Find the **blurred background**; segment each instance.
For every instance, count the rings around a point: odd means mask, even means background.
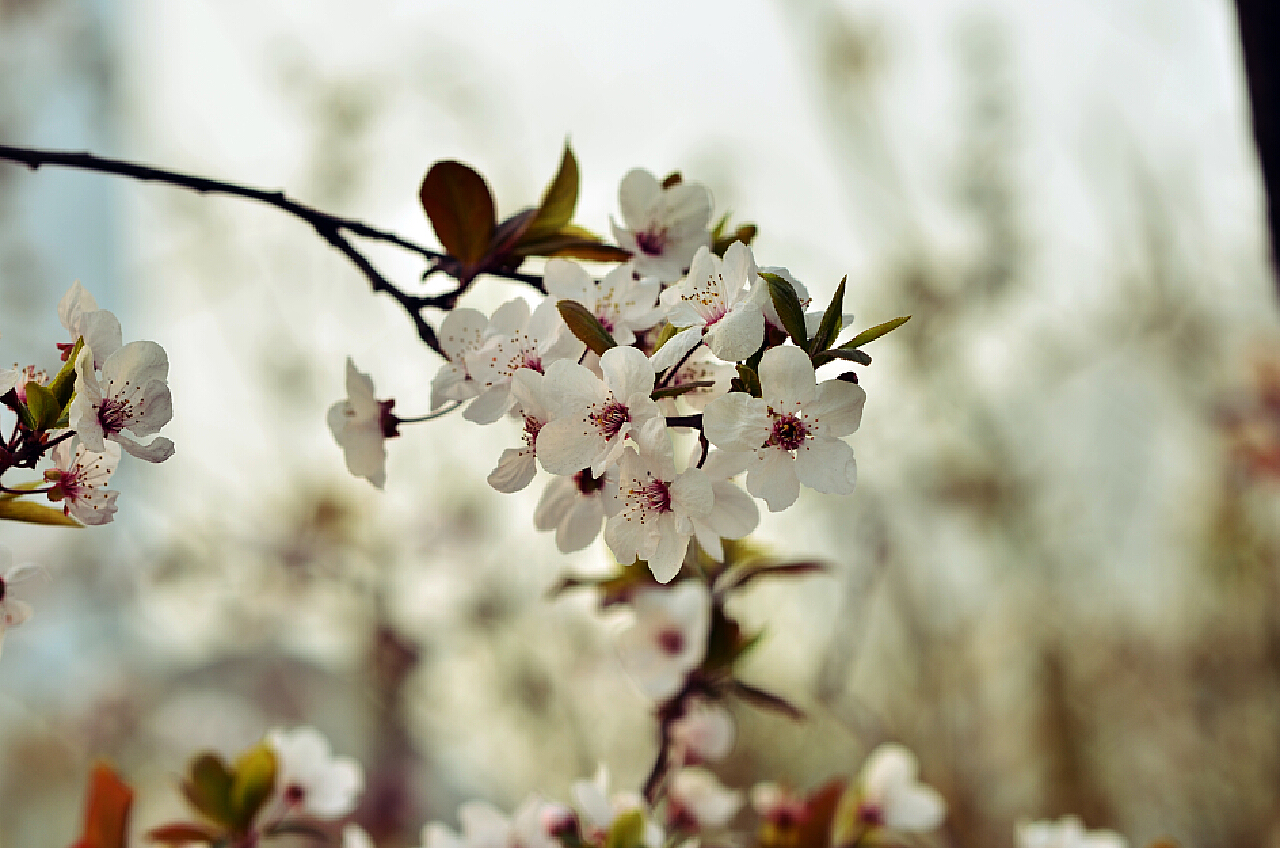
[[[805,724],[738,708],[739,744],[719,773],[733,787],[772,777],[806,789],[855,769],[881,740],[906,742],[951,806],[938,846],[1011,846],[1015,821],[1076,813],[1141,845],[1166,836],[1188,846],[1280,845],[1280,338],[1232,9],[1225,0],[1045,0],[740,0],[734,3],[288,2],[281,0],[0,0],[0,142],[93,151],[286,191],[305,202],[434,243],[415,194],[433,160],[461,158],[488,176],[504,215],[536,202],[569,137],[583,169],[578,222],[606,233],[621,176],[636,165],[708,184],[720,210],[760,224],[756,259],[790,268],[824,304],[844,274],[859,328],[909,313],[908,326],[872,346],[856,493],[844,499],[806,492],[787,514],[765,516],[758,535],[781,552],[829,559],[830,575],[755,588],[737,612],[769,633],[746,675],[807,709]],[[619,786],[638,786],[654,755],[646,702],[619,670],[611,640],[622,621],[596,612],[589,594],[545,599],[560,574],[610,569],[603,543],[567,558],[530,521],[543,481],[509,497],[484,483],[515,427],[477,428],[455,416],[413,428],[391,444],[386,492],[349,476],[323,422],[351,355],[402,415],[425,411],[438,360],[418,342],[406,317],[301,223],[272,209],[99,175],[0,166],[0,361],[54,365],[58,299],[77,278],[123,321],[125,339],[155,339],[169,351],[177,456],[159,467],[123,462],[117,522],[85,532],[3,526],[0,543],[48,572],[11,590],[37,607],[34,620],[8,634],[0,670],[0,847],[67,845],[78,832],[83,783],[94,758],[110,758],[138,788],[138,831],[182,814],[176,776],[197,748],[237,753],[272,727],[313,724],[367,768],[369,785],[359,817],[382,846],[418,845],[420,826],[479,796],[510,810],[531,789],[567,801],[569,784],[607,762]],[[408,288],[423,269],[412,257],[370,248],[381,269]],[[463,302],[484,310],[527,290],[489,280]]]

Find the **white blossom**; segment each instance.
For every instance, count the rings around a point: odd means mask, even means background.
[[[537,472],[536,449],[538,436],[542,428],[550,419],[548,399],[544,395],[544,375],[530,369],[519,369],[513,374],[510,391],[517,402],[518,416],[522,422],[522,436],[524,447],[504,450],[497,465],[487,478],[490,485],[499,492],[512,493],[526,488]]]
[[[527,799],[510,819],[490,804],[478,800],[461,805],[458,812],[462,833],[457,834],[439,822],[433,822],[423,827],[423,848],[560,848],[559,843],[549,834],[544,816],[549,805],[535,794]]]
[[[619,246],[631,252],[636,272],[643,276],[654,276],[665,283],[673,282],[683,276],[697,249],[711,245],[709,225],[712,211],[711,195],[703,185],[682,182],[665,189],[655,176],[643,169],[633,169],[624,176],[619,191],[619,202],[624,226],[611,222],[615,239]]]
[[[672,724],[669,732],[674,762],[691,765],[723,759],[731,751],[735,735],[735,726],[731,715],[724,707],[700,697],[693,697],[686,700],[684,714]]]
[[[742,361],[756,352],[763,342],[765,322],[763,309],[769,298],[767,287],[759,276],[749,248],[736,241],[726,252],[723,260],[705,248],[699,249],[684,280],[663,292],[661,300],[671,324],[685,329],[666,342],[654,356],[655,368],[662,370],[675,364],[700,341],[705,341],[714,355],[725,361]]]
[[[864,828],[886,827],[892,830],[922,832],[934,829],[941,823],[946,811],[945,801],[937,791],[917,780],[917,761],[913,754],[900,744],[888,743],[878,747],[867,757],[856,784],[856,821]]]
[[[64,513],[88,525],[100,525],[110,522],[117,510],[116,501],[120,492],[105,489],[121,458],[120,444],[106,441],[103,452],[90,451],[81,443],[68,440],[56,444],[51,455],[56,468],[45,472],[45,478],[55,484],[49,494],[50,500],[64,500]]]
[[[731,392],[709,403],[703,415],[704,431],[708,440],[728,453],[747,454],[754,457],[748,464],[747,491],[765,500],[771,511],[779,511],[791,505],[798,498],[800,482],[825,494],[850,494],[856,485],[856,464],[852,449],[838,437],[852,434],[859,426],[866,394],[859,385],[834,379],[817,385],[812,364],[806,352],[791,346],[779,346],[766,351],[760,363],[761,400],[741,392]]]
[[[353,758],[332,756],[328,741],[313,727],[301,727],[289,731],[277,729],[268,732],[266,740],[277,756],[276,797],[291,811],[324,819],[338,819],[353,811],[364,785],[363,769]]]
[[[510,387],[513,374],[522,367],[543,373],[552,362],[567,359],[577,360],[585,346],[570,333],[552,300],[545,300],[530,314],[523,299],[517,299],[499,308],[510,310],[502,316],[504,328],[515,317],[522,313],[527,316],[515,331],[499,333],[487,329],[484,346],[463,354],[467,370],[480,389],[480,393],[463,414],[466,419],[479,424],[488,424],[499,420],[511,407],[514,402]]]
[[[6,548],[0,547],[0,649],[3,648],[4,636],[9,628],[19,626],[31,617],[34,611],[28,603],[10,596],[10,588],[13,583],[30,575],[38,569],[36,565],[29,563],[13,565],[12,553]]]
[[[588,467],[596,478],[621,456],[628,436],[645,450],[671,451],[662,410],[650,397],[655,383],[655,374],[648,358],[636,348],[619,346],[610,349],[601,356],[600,363],[603,378],[597,377],[583,366],[567,361],[554,363],[548,370],[545,383],[545,396],[553,403],[552,420],[540,432],[537,456],[543,466],[551,473],[568,475]]]
[[[603,844],[608,831],[618,816],[624,813],[639,810],[644,816],[644,831],[641,843],[648,848],[661,848],[664,838],[663,830],[651,818],[647,807],[641,795],[633,791],[620,791],[610,794],[608,769],[604,764],[600,764],[593,779],[589,781],[575,781],[572,786],[572,793],[584,818],[586,842],[597,844]]]
[[[144,445],[123,434],[127,430],[140,437],[152,435],[172,418],[172,401],[167,383],[168,363],[166,353],[160,345],[149,341],[135,341],[121,347],[104,359],[101,384],[92,367],[96,357],[91,348],[84,346],[75,364],[77,378],[76,393],[69,410],[70,425],[90,451],[105,452],[105,440],[117,441],[130,455],[151,462],[161,462],[173,455],[174,445],[168,438],[158,437]]]
[[[47,386],[49,382],[48,372],[33,365],[21,367],[15,363],[14,368],[0,371],[0,396],[10,390],[14,390],[19,400],[25,404],[27,400],[26,388],[29,383],[34,382],[42,386]]]
[[[630,563],[638,559],[646,561],[656,580],[667,583],[679,572],[697,522],[708,524],[713,521],[714,491],[711,479],[700,469],[692,467],[676,475],[670,451],[639,454],[629,448],[622,453],[618,470],[617,512],[607,519],[604,539],[619,562]]]
[[[1055,822],[1050,821],[1024,822],[1017,826],[1017,848],[1127,848],[1127,841],[1119,834],[1109,830],[1085,831],[1079,817],[1068,815]]]
[[[85,345],[95,350],[94,369],[101,369],[106,358],[122,346],[122,331],[118,319],[110,311],[99,309],[93,297],[77,280],[59,302],[58,311],[61,322],[71,335],[71,343],[58,346],[64,349],[63,359],[74,346],[76,340],[83,337]]]
[[[599,534],[603,519],[616,506],[617,469],[608,469],[602,477],[592,476],[588,468],[571,475],[554,477],[545,489],[534,512],[535,527],[541,531],[554,530],[557,548],[565,554],[586,548]]]
[[[759,521],[759,512],[754,499],[729,479],[745,470],[744,454],[716,450],[709,453],[701,471],[711,483],[714,500],[711,511],[705,516],[691,518],[695,536],[700,546],[715,561],[724,561],[722,539],[741,539],[756,529]]]
[[[342,449],[348,469],[352,475],[364,478],[380,490],[386,484],[386,457],[385,438],[395,434],[395,420],[390,411],[393,401],[380,401],[376,399],[372,379],[357,369],[352,359],[348,356],[346,372],[347,399],[332,404],[327,415],[327,422],[334,439]]]
[[[736,814],[743,804],[742,791],[725,788],[711,771],[698,766],[689,766],[677,770],[671,777],[668,793],[669,804],[668,816],[673,826],[684,829],[699,830],[724,827]]]
[[[566,299],[578,302],[591,312],[619,345],[630,346],[635,342],[637,332],[650,328],[662,317],[656,307],[660,286],[656,278],[648,277],[636,279],[632,263],[625,263],[613,269],[597,282],[578,264],[564,259],[551,259],[547,263],[544,273],[544,282],[550,297],[557,300]]]
[[[699,666],[704,659],[710,622],[710,600],[706,587],[697,580],[685,580],[667,588],[646,588],[635,591],[631,604],[635,617],[631,625],[619,635],[618,650],[624,668],[646,695],[657,701],[666,700],[678,692],[688,674]]]
[[[499,306],[489,318],[473,308],[454,308],[444,319],[438,333],[439,342],[447,360],[434,377],[432,383],[432,410],[437,409],[449,400],[464,401],[477,397],[484,388],[470,375],[465,358],[492,340],[518,334],[529,319],[529,304],[521,298],[515,298]]]

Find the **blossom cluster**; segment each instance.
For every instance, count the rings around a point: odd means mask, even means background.
[[[843,325],[843,282],[827,310],[807,313],[808,290],[784,268],[758,267],[749,244],[723,236],[724,219],[713,228],[711,193],[700,185],[634,169],[622,181],[619,197],[622,220],[611,229],[626,259],[599,277],[573,260],[550,258],[542,279],[547,297],[533,307],[523,298],[512,299],[488,315],[466,307],[452,309],[440,324],[439,343],[446,360],[431,382],[431,405],[437,414],[462,405],[465,419],[485,426],[507,418],[518,426],[519,443],[503,452],[487,481],[501,493],[525,489],[540,468],[553,475],[534,513],[537,528],[553,532],[562,552],[582,550],[601,534],[619,562],[645,561],[658,581],[666,583],[678,573],[693,541],[719,561],[724,540],[742,539],[759,523],[758,497],[775,513],[794,504],[802,484],[823,493],[850,494],[857,483],[853,450],[842,439],[858,429],[866,396],[852,371],[819,381],[815,368],[832,362],[870,362],[858,347],[873,335],[834,345]],[[331,408],[328,421],[353,473],[381,488],[386,478],[385,439],[398,433],[391,401],[376,399],[372,380],[348,361],[348,397]]]

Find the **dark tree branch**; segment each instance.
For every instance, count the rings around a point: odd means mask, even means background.
[[[347,234],[392,245],[421,256],[434,262],[428,273],[448,267],[451,257],[360,221],[336,216],[294,200],[281,191],[262,189],[95,155],[87,152],[44,150],[0,145],[0,159],[22,164],[34,170],[43,166],[67,167],[171,185],[204,194],[221,194],[264,203],[286,212],[310,224],[319,236],[349,259],[366,278],[374,292],[389,295],[408,313],[421,340],[443,357],[443,352],[434,329],[420,314],[425,307],[450,311],[472,282],[467,280],[450,291],[434,296],[419,296],[406,293],[390,282],[353,244]],[[525,283],[545,293],[541,277],[514,271],[486,270],[489,274]]]
[[[1236,0],[1236,10],[1252,117],[1252,127],[1265,190],[1272,271],[1280,292],[1280,275],[1276,275],[1276,252],[1280,247],[1280,209],[1275,208],[1280,193],[1280,7],[1272,0]]]

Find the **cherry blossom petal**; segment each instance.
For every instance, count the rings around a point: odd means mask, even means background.
[[[173,456],[175,450],[174,442],[165,437],[157,437],[145,445],[138,442],[121,433],[113,435],[113,440],[119,443],[125,451],[136,458],[153,463],[162,462]],[[366,476],[361,473],[355,476]]]
[[[653,390],[655,379],[654,368],[643,352],[633,347],[617,346],[606,351],[601,357],[600,364],[605,384],[616,398],[625,401],[638,394],[647,397]]]
[[[701,518],[711,514],[714,502],[714,490],[711,480],[702,469],[689,468],[672,481],[669,489],[673,508],[678,512]]]
[[[855,490],[857,475],[856,462],[852,448],[839,439],[827,437],[809,438],[796,452],[794,467],[795,475],[801,483],[821,493],[844,495],[850,494]]]
[[[509,383],[503,383],[484,390],[466,409],[463,413],[463,418],[477,424],[485,425],[493,423],[501,419],[514,403]]]
[[[585,548],[592,543],[600,533],[601,525],[604,519],[603,498],[599,496],[587,497],[581,496],[574,499],[566,516],[557,524],[555,537],[558,550],[564,553],[574,552]]]
[[[757,460],[748,468],[747,489],[752,495],[764,499],[771,512],[779,512],[791,506],[799,496],[800,483],[796,474],[794,460],[790,454],[776,447],[771,447],[757,452]]]
[[[591,466],[600,454],[605,442],[598,429],[586,422],[580,417],[558,418],[544,425],[539,434],[537,445],[537,457],[547,471],[554,474],[569,475]]]
[[[808,354],[799,348],[787,345],[771,348],[762,357],[758,371],[765,403],[781,412],[794,412],[793,407],[810,404],[818,398],[814,370]]]
[[[764,317],[759,307],[749,302],[744,302],[733,309],[711,327],[706,334],[705,340],[712,352],[720,359],[731,362],[745,360],[759,350],[764,338]]]
[[[665,514],[660,520],[660,524],[669,525],[662,528],[656,548],[646,560],[654,579],[663,584],[669,583],[679,572],[683,563],[691,534],[678,532],[674,527],[674,518]]]
[[[575,262],[554,258],[547,261],[544,271],[544,283],[549,296],[556,299],[567,299],[575,301],[592,310],[596,301],[596,284],[588,273]]]
[[[498,464],[488,476],[487,480],[494,489],[503,493],[513,493],[524,489],[532,480],[536,474],[536,463],[534,450],[528,447],[516,449],[512,448],[504,450],[500,457]]]
[[[751,396],[743,392],[731,392],[708,403],[703,414],[703,427],[708,441],[720,448],[731,451],[756,451],[769,439],[770,421],[766,413],[765,401]]]
[[[553,479],[546,487],[536,507],[533,515],[535,527],[540,531],[555,530],[569,513],[575,501],[579,496],[576,485],[571,477],[561,476]]]
[[[544,395],[547,399],[553,417],[572,416],[581,417],[583,410],[606,399],[608,393],[600,379],[586,368],[568,360],[557,360],[546,369],[543,386]]]
[[[883,808],[884,824],[891,829],[909,831],[931,831],[940,824],[946,812],[946,804],[941,795],[934,788],[918,783],[900,788],[888,799]]]
[[[829,380],[817,386],[817,399],[805,407],[805,417],[818,425],[824,435],[837,437],[850,435],[857,430],[860,424],[866,397],[865,391],[858,385],[839,380]]]
[[[650,359],[651,367],[658,373],[665,371],[676,365],[685,355],[702,342],[702,327],[698,325],[681,331],[664,343],[662,347],[657,350]]]
[[[736,485],[728,481],[718,481],[713,484],[714,498],[714,509],[702,522],[722,538],[741,539],[757,528],[759,521],[759,511],[754,499]]]

